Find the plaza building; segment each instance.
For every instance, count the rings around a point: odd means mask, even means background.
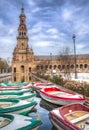
[[[24,12],[24,8],[21,8],[20,21],[20,23],[18,29],[17,44],[15,48],[13,53],[12,64],[12,81],[15,82],[28,81],[28,83],[31,79],[31,73],[35,73],[37,72],[41,73],[42,72],[46,74],[57,73],[57,74],[66,73],[73,73],[75,72],[75,68],[74,57],[73,55],[68,56],[67,58],[61,57],[58,55],[52,55],[52,53],[48,56],[41,56],[34,55],[34,52],[32,48],[30,46],[29,48],[28,40],[31,40],[28,38],[26,22],[26,17]],[[77,73],[89,73],[89,54],[83,54],[79,55],[76,55],[76,69]],[[68,60],[65,60],[66,59]]]

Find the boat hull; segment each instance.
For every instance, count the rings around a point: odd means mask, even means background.
[[[73,103],[84,103],[85,101],[85,99],[82,95],[74,93],[75,92],[71,92],[67,90],[63,90],[57,87],[53,86],[54,87],[49,87],[41,89],[40,92],[40,96],[45,100],[52,103],[59,105],[65,105]]]
[[[50,110],[49,117],[54,126],[59,130],[82,130],[82,127],[85,127],[86,130],[87,125],[86,127],[86,122],[88,122],[89,124],[89,108],[81,104],[77,103],[78,104],[72,104],[68,105],[55,109],[51,111]]]
[[[45,100],[51,103],[59,105],[66,105],[70,104],[74,102],[75,103],[84,103],[86,101],[78,100],[64,100],[56,98],[53,98],[45,95],[41,93],[40,92],[41,97]]]
[[[21,130],[32,130],[34,128],[39,127],[37,126],[41,125],[41,120],[36,118],[36,117],[33,119],[30,117],[25,116],[16,114],[0,114],[0,119],[2,119],[2,122],[0,122],[0,130],[18,130],[16,129]],[[9,122],[8,124],[5,124],[6,120],[10,121]]]
[[[20,100],[12,99],[13,100],[9,99],[3,99],[5,100],[1,99],[3,100],[0,99],[0,107],[1,105],[0,109],[0,113],[10,113],[23,114],[23,115],[27,114],[32,110],[30,109],[34,108],[37,103],[34,101],[29,101],[29,102],[24,100]]]

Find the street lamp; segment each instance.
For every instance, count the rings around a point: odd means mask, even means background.
[[[74,33],[73,35],[72,39],[73,37],[74,49],[74,61],[75,67],[74,65],[75,72],[74,70],[75,75],[75,79],[77,79],[77,75],[76,66],[76,48],[75,43],[76,35]]]

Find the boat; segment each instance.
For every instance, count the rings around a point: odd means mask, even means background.
[[[24,100],[10,99],[0,99],[0,113],[13,113],[26,115],[27,114],[31,111],[32,107],[33,109],[37,103],[35,102],[37,101],[32,100],[28,102],[29,101]]]
[[[18,90],[22,89],[31,88],[31,84],[27,82],[22,82],[14,83],[10,82],[10,83],[9,83],[4,82],[0,83],[0,90]]]
[[[71,104],[64,106],[54,109],[51,111],[50,110],[49,117],[54,126],[59,130],[89,130],[89,107],[86,106],[80,103],[75,103],[77,104]]]
[[[15,90],[7,90],[9,89],[4,90],[0,90],[0,95],[6,94],[4,95],[8,94],[12,94],[10,95],[14,94],[12,95],[17,95],[30,92],[33,90],[30,88],[29,89],[25,89]]]
[[[14,94],[10,95],[12,94],[8,95],[10,94],[4,94],[0,95],[0,99],[12,99],[25,100],[29,101],[34,99],[36,96],[36,94],[34,93],[23,93],[25,94],[14,95],[16,94],[12,95]]]
[[[48,86],[49,86],[53,85],[53,83],[47,82],[38,82],[34,83],[33,81],[32,86],[32,88],[35,90],[39,90]]]
[[[83,103],[85,102],[85,97],[79,94],[75,93],[71,91],[60,89],[59,87],[53,86],[54,87],[50,86],[45,88],[44,88],[40,90],[40,94],[43,99],[49,102],[59,105],[66,105],[72,103],[80,103],[78,102]]]
[[[15,114],[0,114],[0,130],[32,130],[42,124],[40,119],[36,117],[33,119],[32,117],[28,117],[23,115]]]
[[[2,82],[1,84],[0,82],[0,86],[17,86],[28,85],[30,83],[28,82],[13,82],[15,83],[11,82]]]

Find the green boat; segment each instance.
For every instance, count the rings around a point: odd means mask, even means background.
[[[16,83],[10,82],[3,82],[1,83],[0,84],[2,86],[20,86],[29,84],[29,82],[14,82]]]
[[[15,114],[0,114],[0,130],[32,130],[42,124],[40,119],[36,118],[33,119],[33,118],[21,115]]]
[[[4,95],[5,94],[1,95],[0,94],[0,99],[14,99],[25,100],[29,101],[33,100],[36,96],[36,94],[34,93],[23,93],[25,94],[13,95],[8,95],[10,94]]]
[[[34,108],[37,103],[35,102],[37,101],[32,100],[28,102],[29,101],[24,100],[10,99],[0,99],[0,113],[10,113],[21,114],[26,115],[30,112],[32,108]]]
[[[13,95],[17,95],[30,92],[33,90],[30,88],[29,89],[25,89],[15,90],[0,90],[0,95],[5,95],[3,94],[7,95],[8,94]]]

